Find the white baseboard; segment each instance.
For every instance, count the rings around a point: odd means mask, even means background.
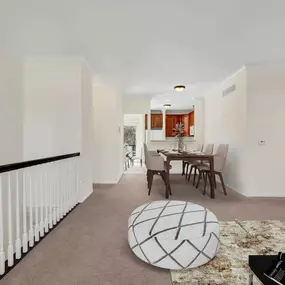
[[[78,202],[81,203],[82,203],[93,193],[93,189],[91,189],[91,191],[86,194],[81,198],[80,198]]]

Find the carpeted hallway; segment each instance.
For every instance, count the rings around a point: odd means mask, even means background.
[[[146,285],[150,284],[157,285],[171,285],[170,274],[168,270],[163,270],[149,266],[136,258],[129,248],[127,240],[127,226],[128,216],[135,207],[152,200],[164,199],[164,185],[159,177],[155,178],[151,195],[147,195],[145,174],[125,174],[118,185],[110,187],[103,187],[94,190],[93,194],[83,204],[79,206],[16,267],[1,281],[1,285]],[[212,210],[220,220],[231,220],[235,218],[243,220],[285,219],[284,211],[285,199],[246,198],[232,191],[228,191],[228,197],[217,191],[216,199],[212,200],[195,189],[179,175],[171,175],[171,182],[173,195],[172,199],[189,201],[200,204]]]

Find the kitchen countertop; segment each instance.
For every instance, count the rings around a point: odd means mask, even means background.
[[[173,138],[171,137],[169,137],[164,140],[152,140],[149,142],[172,142],[172,141],[174,142],[178,142],[178,139],[173,137]],[[186,137],[188,138],[184,138],[184,142],[194,142],[197,140],[193,137]]]

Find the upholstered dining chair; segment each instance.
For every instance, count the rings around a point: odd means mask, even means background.
[[[206,144],[206,145],[202,152],[206,155],[210,155],[213,154],[214,144]],[[199,171],[198,166],[202,164],[204,165],[204,163],[200,161],[197,161],[196,165],[193,166],[194,171],[193,186],[195,185],[196,177],[197,175],[197,171]]]
[[[185,172],[185,178],[186,180],[188,176],[188,181],[189,181],[193,167],[193,164],[194,166],[196,162],[193,162],[183,161],[183,171],[182,176]],[[198,144],[196,149],[193,151],[198,152],[202,152],[203,148],[203,144]],[[188,173],[189,167],[191,164],[190,173]],[[186,167],[186,171],[185,169]]]
[[[134,162],[137,160],[141,161],[140,162],[140,166],[142,167],[142,163],[143,159],[142,156],[143,152],[141,147],[140,151],[140,155],[139,156],[135,156],[131,157],[131,162],[132,166],[134,166]]]
[[[151,191],[153,179],[154,174],[155,175],[160,175],[165,183],[165,187],[167,187],[166,175],[167,175],[165,162],[162,156],[158,155],[151,155],[149,152],[146,144],[144,144],[145,162],[147,170],[147,178],[149,192],[148,193],[149,196]],[[170,195],[172,195],[170,188]]]
[[[228,151],[229,145],[227,144],[220,144],[218,147],[216,154],[214,156],[214,176],[218,175],[220,179],[221,183],[224,193],[224,195],[227,195],[226,188],[224,183],[223,174],[225,170],[227,155],[228,155]],[[198,179],[196,187],[197,188],[199,187],[199,183],[203,175],[204,181],[204,194],[205,196],[206,192],[207,179],[208,177],[210,182],[210,167],[207,165],[200,164],[199,166],[198,164],[199,174]],[[216,181],[215,183],[215,189],[216,187]]]

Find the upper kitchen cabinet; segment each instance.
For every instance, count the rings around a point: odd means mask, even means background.
[[[190,111],[192,112],[181,114],[166,114],[166,124],[165,133],[166,137],[173,137],[173,130],[175,127],[177,123],[183,123],[185,132],[185,136],[191,136],[190,131],[190,127],[193,126],[194,126],[194,111]]]
[[[166,117],[166,125],[165,132],[166,137],[173,137],[173,129],[175,128],[176,124],[182,122],[182,117],[181,115],[177,115],[167,114]]]
[[[189,113],[189,127],[192,126],[194,126],[195,125],[194,120],[194,111],[193,111]]]
[[[187,114],[183,115],[182,116],[182,122],[184,126],[185,136],[189,136],[190,135],[189,126],[189,115]]]
[[[161,114],[151,114],[151,129],[162,129],[163,127],[163,115]],[[149,128],[148,127],[148,115],[145,115],[145,129]]]
[[[154,129],[162,129],[163,127],[163,115],[161,114],[151,114],[151,128]]]

